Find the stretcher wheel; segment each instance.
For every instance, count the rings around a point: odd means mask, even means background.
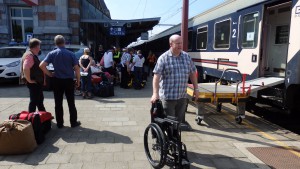
[[[235,119],[236,123],[241,124],[242,122],[242,118],[239,116],[238,115]]]
[[[195,120],[198,125],[201,125],[202,119],[200,117],[196,117],[196,119]]]
[[[217,112],[221,112],[222,107],[222,103],[217,103],[217,104],[216,108]]]

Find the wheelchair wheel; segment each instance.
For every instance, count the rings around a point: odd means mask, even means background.
[[[161,129],[157,124],[153,123],[152,123],[148,125],[149,126],[145,129],[144,136],[144,146],[146,155],[150,163],[154,168],[158,169],[163,167],[165,163],[165,156],[166,158],[165,149],[165,139]]]

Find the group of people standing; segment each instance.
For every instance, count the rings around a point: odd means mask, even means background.
[[[146,59],[140,50],[135,51],[133,48],[124,48],[121,53],[120,48],[111,47],[106,51],[104,51],[102,45],[100,45],[97,55],[103,55],[95,57],[95,61],[99,63],[103,67],[105,72],[107,72],[111,75],[114,80],[114,84],[115,83],[120,80],[120,87],[126,89],[130,88],[131,80],[133,88],[139,89],[142,87],[142,83],[144,78],[145,68],[144,64],[148,61],[149,65],[148,74],[149,75],[151,70],[153,70],[156,60],[155,56],[150,50],[149,55]]]
[[[86,96],[91,96],[90,92],[91,88],[90,82],[84,80],[80,74],[80,70],[87,73],[86,79],[90,79],[93,58],[90,57],[88,48],[84,49],[84,54],[78,62],[74,53],[65,48],[65,40],[62,35],[58,35],[53,39],[57,48],[49,52],[44,60],[40,62],[37,56],[40,50],[41,41],[35,38],[30,39],[29,44],[29,50],[25,52],[22,58],[21,71],[21,77],[25,82],[29,90],[30,96],[30,100],[28,110],[30,112],[35,112],[37,107],[39,111],[46,111],[45,107],[43,103],[44,98],[43,94],[44,74],[53,78],[53,89],[55,104],[55,114],[58,128],[64,128],[63,94],[65,94],[68,104],[70,116],[70,121],[71,127],[76,127],[82,124],[77,119],[77,112],[75,104],[74,91],[74,86],[79,87],[81,82],[81,86],[88,86],[88,88],[82,88],[82,90],[87,90]],[[199,96],[196,72],[196,68],[191,58],[186,52],[182,51],[182,40],[180,35],[172,35],[169,40],[170,45],[170,49],[161,55],[156,62],[155,56],[150,52],[147,58],[148,62],[149,72],[154,68],[153,73],[153,94],[150,100],[153,104],[158,99],[162,100],[165,114],[177,117],[180,122],[182,121],[187,102],[187,97],[186,90],[189,77],[194,87],[194,96],[196,100]],[[141,81],[141,77],[144,70],[144,63],[146,59],[140,50],[135,53],[132,48],[124,49],[123,53],[117,53],[118,57],[114,57],[117,52],[112,48],[103,53],[103,59],[105,71],[109,72],[114,75],[115,66],[121,67],[121,81],[120,86],[123,88],[129,88],[128,84],[130,79],[130,74],[134,73],[138,83]],[[54,66],[55,73],[51,72],[46,68],[50,63]],[[75,71],[76,82],[74,85],[74,72]],[[119,58],[119,63],[113,60]]]

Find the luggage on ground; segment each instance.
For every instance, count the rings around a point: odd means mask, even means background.
[[[102,80],[102,78],[96,75],[91,75],[91,78],[92,84],[99,84]]]
[[[114,88],[113,84],[112,84],[105,82],[100,83],[98,86],[95,87],[94,93],[96,96],[103,97],[107,97],[114,96]]]
[[[22,111],[21,113],[10,115],[9,118],[11,120],[18,119],[31,121],[32,125],[37,143],[40,144],[44,141],[45,138],[44,135],[46,133],[51,129],[51,121],[53,118],[54,117],[50,114],[52,113],[42,111],[38,112],[34,112],[30,113],[26,111]]]
[[[32,125],[29,121],[25,120],[8,120],[6,121],[0,125],[0,155],[13,155],[29,153],[33,151],[37,146],[37,144],[34,136],[34,132],[32,126]]]

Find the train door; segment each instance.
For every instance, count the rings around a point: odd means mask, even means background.
[[[266,7],[264,14],[263,35],[262,50],[264,51],[262,55],[262,61],[260,67],[260,76],[264,76],[283,77],[285,76],[286,69],[286,65],[288,53],[289,37],[290,26],[291,14],[291,2],[289,1],[284,3],[274,4]]]

